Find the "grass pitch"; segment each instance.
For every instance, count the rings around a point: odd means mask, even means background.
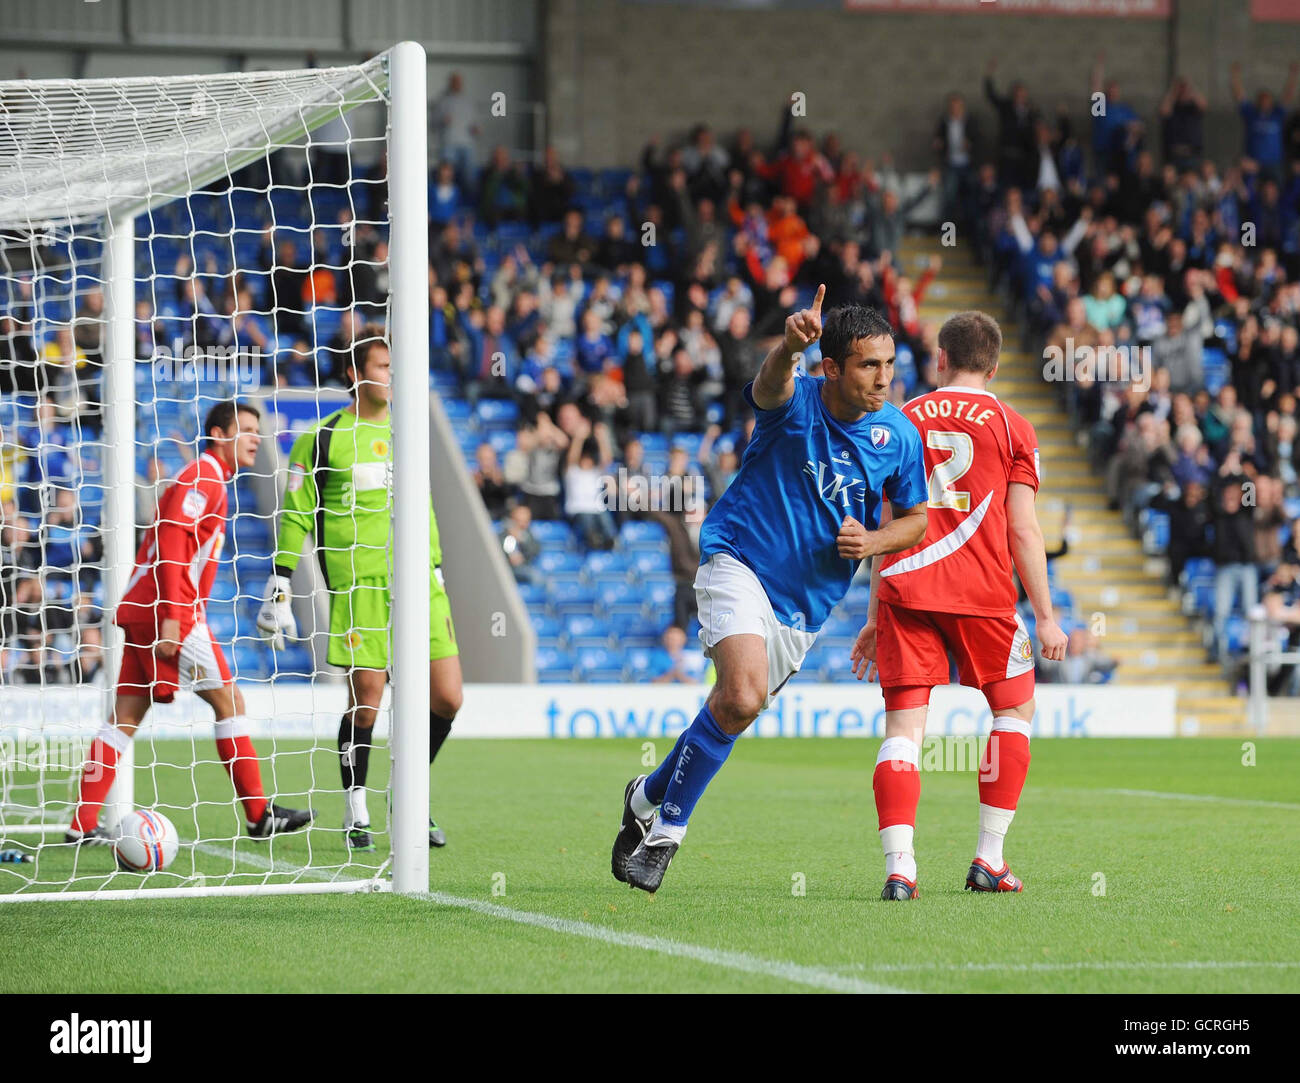
[[[688,838],[655,898],[632,891],[609,875],[609,855],[625,781],[641,770],[641,742],[451,740],[434,773],[434,808],[450,846],[431,854],[430,898],[411,899],[382,894],[0,905],[7,947],[0,992],[301,991],[918,991],[1117,992],[1300,991],[1300,741],[1254,741],[1255,766],[1244,766],[1241,740],[1039,740],[1006,855],[1027,889],[1019,896],[979,896],[961,891],[976,835],[976,778],[970,771],[924,772],[917,840],[921,900],[887,905],[878,898],[883,876],[871,789],[876,740],[744,739],[699,805]],[[341,795],[316,795],[321,827],[265,845],[244,841],[183,848],[170,873],[215,877],[235,867],[243,878],[349,875],[368,873],[362,861],[342,870]],[[188,743],[158,741],[137,783],[138,804],[159,803],[186,837],[233,837],[239,820],[221,767],[205,763],[191,778]],[[337,788],[335,755],[282,741],[264,772],[291,805],[311,786]],[[72,853],[54,846],[33,866],[0,866],[0,892],[14,891],[21,876],[62,881],[73,868]],[[111,873],[111,856],[100,849],[76,857],[86,884],[138,886],[140,877]],[[195,817],[167,806],[190,806],[197,791],[205,800]]]

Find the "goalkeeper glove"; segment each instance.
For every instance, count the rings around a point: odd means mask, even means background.
[[[257,615],[256,624],[262,638],[268,641],[273,650],[283,650],[286,645],[286,637],[297,638],[297,629],[290,602],[291,596],[290,580],[280,575],[272,575],[268,580],[264,601]]]

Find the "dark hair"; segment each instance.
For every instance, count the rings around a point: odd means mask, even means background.
[[[887,318],[876,309],[857,305],[849,305],[830,311],[825,317],[820,341],[822,358],[828,358],[841,365],[852,350],[855,342],[861,339],[887,336],[893,339],[893,330]]]
[[[352,373],[347,378],[352,392],[355,397],[365,364],[371,350],[379,345],[386,345],[382,328],[376,325],[370,324],[361,328],[351,347],[345,367],[345,374]]]
[[[947,353],[949,365],[955,370],[991,374],[996,366],[1002,344],[1002,335],[996,320],[982,312],[970,310],[957,313],[944,322],[938,334],[938,346]]]
[[[246,413],[260,419],[261,413],[254,405],[234,400],[227,400],[218,403],[211,408],[205,418],[203,432],[207,448],[213,445],[212,429],[217,429],[224,433],[234,424],[240,413]]]

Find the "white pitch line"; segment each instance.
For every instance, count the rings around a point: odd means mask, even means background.
[[[1095,788],[1042,787],[1053,792],[1077,794],[1097,794],[1224,804],[1247,807],[1269,808],[1294,811],[1300,811],[1300,804],[1254,799],[1237,798],[1214,795],[1198,794],[1118,788]]]
[[[877,964],[845,964],[837,969],[889,973],[955,972],[995,972],[1000,971],[1023,972],[1046,972],[1080,970],[1154,970],[1291,969],[1300,968],[1300,961],[1230,961],[1144,962],[1128,961],[1107,962],[1097,961],[1081,961],[1068,963],[1039,963],[1017,964],[981,963]]]
[[[581,921],[511,908],[481,900],[429,891],[412,897],[434,904],[462,909],[518,924],[542,928],[552,932],[675,957],[686,958],[724,969],[759,975],[835,992],[862,994],[902,994],[907,990],[844,975],[833,970],[707,947],[660,937],[617,930]],[[340,875],[269,859],[255,854],[236,853],[236,860],[271,873],[293,875],[314,879],[340,879]],[[214,844],[193,843],[193,849],[215,856],[229,858],[232,851]]]

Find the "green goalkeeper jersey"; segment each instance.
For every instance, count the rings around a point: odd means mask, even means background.
[[[329,415],[299,437],[292,447],[275,559],[275,567],[291,571],[297,565],[305,538],[313,536],[329,590],[339,590],[359,581],[390,578],[391,495],[392,491],[391,421],[367,422],[346,408]],[[441,550],[436,518],[430,501],[431,568],[441,565]]]

